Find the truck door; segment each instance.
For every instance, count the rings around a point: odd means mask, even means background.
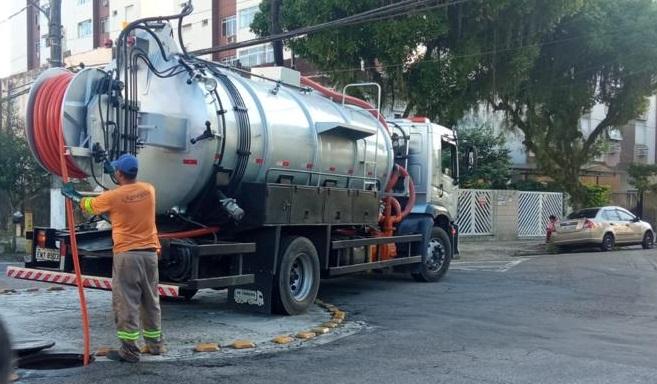
[[[457,197],[458,190],[456,181],[458,178],[458,153],[455,140],[448,134],[447,129],[431,124],[432,145],[431,158],[432,164],[432,201],[447,208],[451,216],[455,219],[457,212]]]

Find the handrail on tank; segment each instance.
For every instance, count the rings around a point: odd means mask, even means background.
[[[306,170],[274,167],[269,167],[265,173],[265,182],[267,182],[270,171],[287,172],[309,174],[310,176],[306,185],[309,185],[313,175],[322,176],[331,176],[342,177],[347,179],[347,184],[346,188],[349,188],[350,183],[351,179],[356,179],[363,180],[365,187],[365,182],[369,181],[374,183],[378,188],[378,180],[374,177],[368,177],[349,175],[340,174]],[[317,179],[317,186],[320,187],[320,176]]]
[[[346,96],[347,96],[346,92],[348,88],[355,87],[376,87],[377,91],[377,98],[376,109],[372,108],[370,109],[364,108],[365,110],[370,111],[376,111],[376,116],[378,120],[382,117],[380,112],[381,106],[382,90],[380,84],[373,82],[364,82],[362,83],[351,83],[344,86],[342,92],[342,106],[345,107]],[[374,168],[373,173],[377,174],[378,157],[379,137],[379,133],[377,129],[376,141],[375,139],[374,164]],[[365,143],[364,161],[363,174],[365,175],[367,171],[367,142],[363,139]]]

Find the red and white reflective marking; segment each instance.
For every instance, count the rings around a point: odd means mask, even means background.
[[[68,285],[76,285],[75,274],[52,271],[47,271],[35,269],[19,267],[9,266],[6,272],[7,276],[12,278],[29,280]],[[112,290],[111,278],[82,275],[83,286],[88,288],[108,290]],[[158,289],[160,296],[173,297],[179,296],[179,287],[173,285],[159,284]]]

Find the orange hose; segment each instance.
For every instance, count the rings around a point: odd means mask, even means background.
[[[71,158],[67,159],[61,118],[61,108],[66,89],[72,78],[72,74],[65,73],[46,80],[38,92],[34,107],[34,130],[35,144],[39,157],[50,172],[60,175],[64,183],[69,182],[69,172],[75,178],[87,176],[75,166]],[[70,238],[73,261],[80,303],[82,322],[84,347],[83,362],[85,366],[89,364],[90,352],[90,339],[88,313],[81,272],[75,227],[75,221],[73,207],[73,203],[70,199],[66,199],[66,212]],[[57,151],[59,155],[59,167],[57,167]]]
[[[219,231],[219,227],[206,227],[208,228],[203,228],[185,231],[175,232],[171,232],[159,233],[158,236],[161,239],[174,239],[187,238],[198,237],[215,233]]]

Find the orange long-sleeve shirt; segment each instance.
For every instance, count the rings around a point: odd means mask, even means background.
[[[83,198],[80,203],[81,208],[89,214],[98,215],[104,213],[108,214],[112,224],[113,253],[117,254],[132,250],[154,248],[159,250],[160,246],[155,221],[155,190],[152,185],[142,182],[123,185],[113,190],[107,191],[94,198]]]

